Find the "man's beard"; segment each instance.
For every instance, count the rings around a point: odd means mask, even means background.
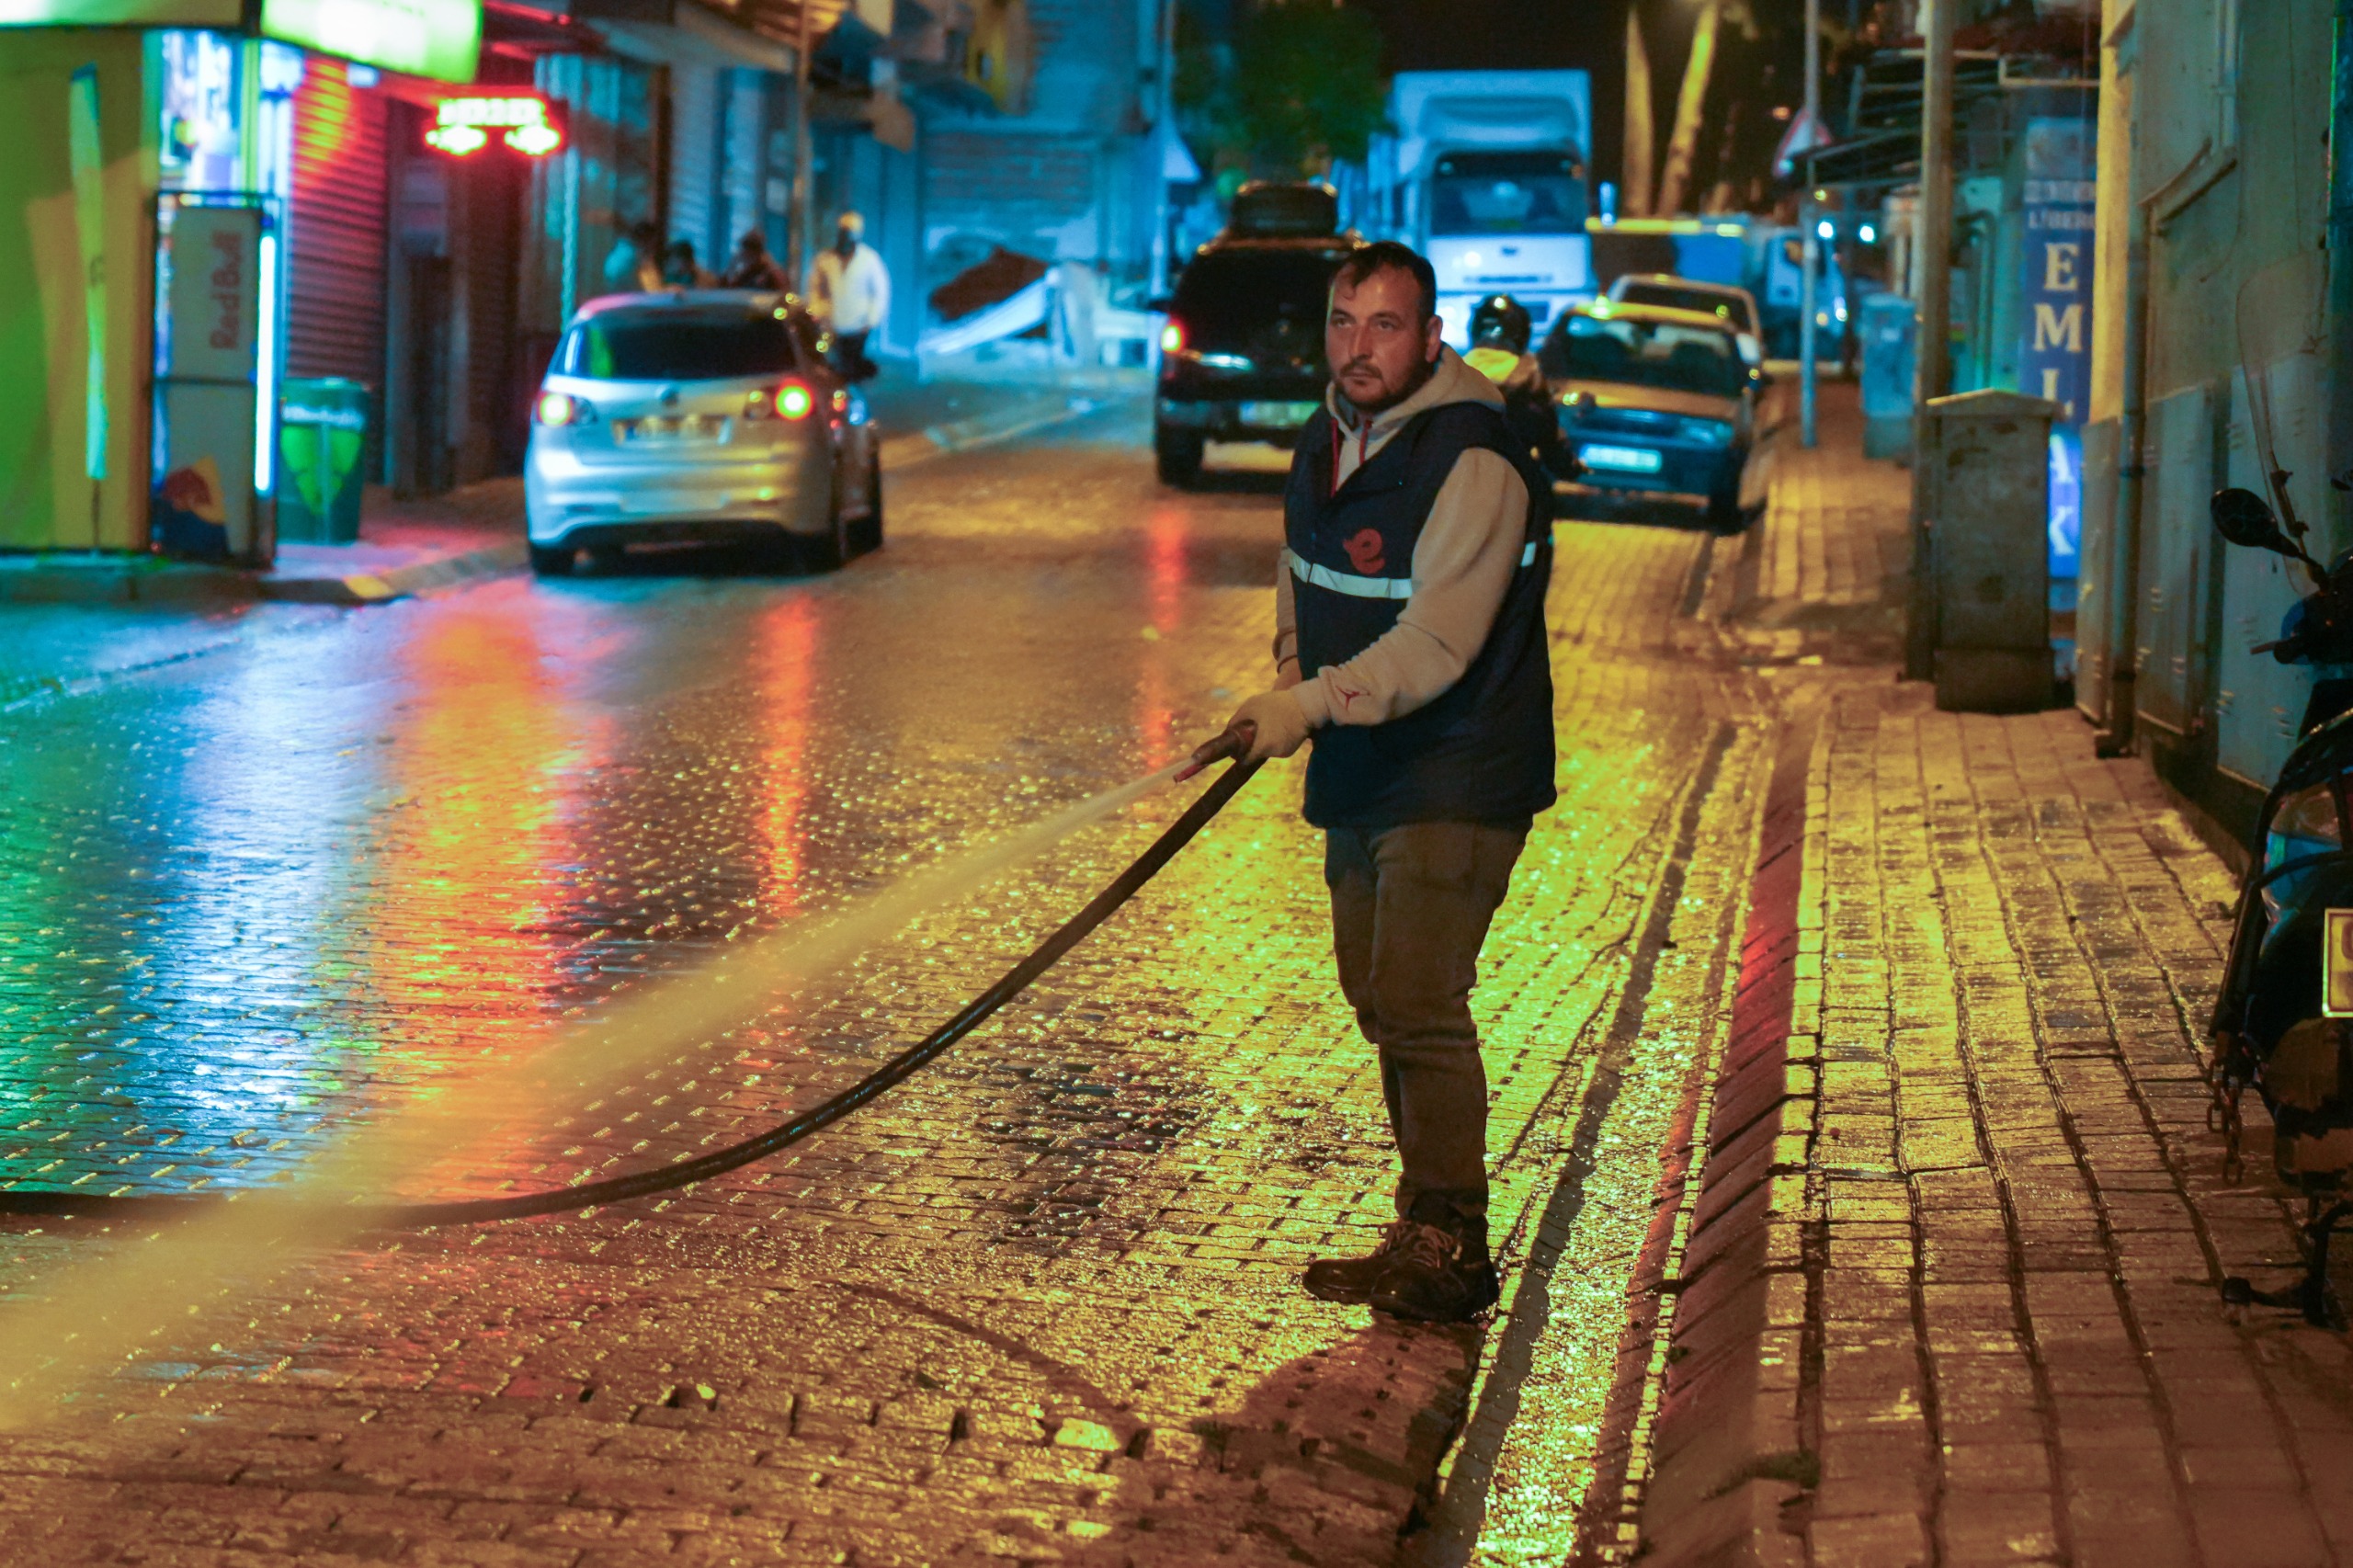
[[[1335,372],[1334,383],[1341,401],[1354,413],[1366,415],[1377,415],[1411,398],[1427,385],[1433,376],[1437,367],[1435,361],[1416,360],[1414,374],[1402,388],[1375,401],[1359,401],[1347,393],[1340,372]],[[1358,362],[1351,362],[1351,368]]]

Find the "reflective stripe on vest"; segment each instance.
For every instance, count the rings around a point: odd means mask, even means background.
[[[1302,582],[1354,597],[1404,600],[1411,597],[1414,590],[1412,578],[1350,575],[1306,561],[1286,549],[1284,552],[1293,574]],[[1524,547],[1518,564],[1523,570],[1535,564],[1539,545],[1531,542]]]

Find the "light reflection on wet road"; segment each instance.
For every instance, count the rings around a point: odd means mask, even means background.
[[[1452,1551],[1561,1552],[1609,1436],[1607,1396],[1663,1142],[1705,1042],[1745,837],[1754,716],[1678,613],[1702,554],[1696,533],[1565,524],[1554,596],[1564,801],[1534,837],[1484,969],[1500,1214],[1521,1256],[1543,1220],[1568,1248],[1505,1380],[1472,1381],[1504,1333],[1405,1329],[1306,1300],[1290,1282],[1305,1257],[1369,1242],[1389,1167],[1373,1074],[1330,980],[1315,837],[1296,820],[1297,768],[1269,770],[1156,885],[995,1026],[857,1120],[773,1162],[676,1198],[572,1218],[409,1237],[331,1260],[244,1315],[216,1313],[92,1404],[129,1419],[0,1441],[0,1470],[26,1479],[1,1514],[74,1528],[97,1561],[132,1546],[305,1560],[340,1551],[422,1562],[447,1542],[500,1543],[513,1560],[945,1561],[1012,1553],[1090,1561],[1383,1560],[1473,1397]],[[1278,517],[1271,484],[1240,476],[1188,497],[1154,488],[1130,415],[1098,416],[1060,439],[938,462],[893,480],[892,548],[828,580],[676,575],[659,566],[551,585],[518,579],[347,616],[257,612],[231,647],[9,716],[0,736],[0,1183],[142,1192],[263,1182],[371,1109],[527,1046],[550,1022],[1165,764],[1264,680]],[[486,1193],[637,1168],[739,1138],[921,1035],[1077,906],[1180,806],[1166,795],[871,950],[855,967],[477,1168],[417,1171],[408,1193]],[[16,1226],[6,1287],[119,1242],[99,1226]],[[1562,1181],[1581,1129],[1597,1153],[1591,1174]],[[1663,878],[1688,871],[1680,903],[1654,909]]]

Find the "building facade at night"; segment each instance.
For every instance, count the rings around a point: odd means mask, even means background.
[[[2078,707],[2115,740],[2146,754],[2221,846],[2237,844],[2291,748],[2316,681],[2345,673],[2260,653],[2308,584],[2279,556],[2225,546],[2210,520],[2209,496],[2225,485],[2250,488],[2310,527],[2309,551],[2325,562],[2353,543],[2347,322],[2353,233],[2341,195],[2350,103],[2330,75],[2342,70],[2344,8],[2323,0],[2109,0],[2105,7],[2088,398]]]
[[[151,0],[94,11],[88,0],[51,0],[3,31],[14,69],[0,84],[0,112],[24,129],[29,155],[0,172],[0,205],[26,219],[0,226],[0,336],[28,372],[11,382],[0,450],[0,549],[175,550],[258,562],[270,551],[280,411],[333,425],[333,463],[404,494],[430,493],[517,469],[530,393],[572,309],[630,282],[628,236],[645,224],[716,272],[752,230],[800,276],[839,210],[858,209],[902,287],[878,351],[913,353],[926,324],[926,292],[993,244],[1142,275],[1154,196],[1134,175],[1154,148],[1160,0],[1129,0],[1104,18],[1069,0],[1031,10],[1025,0],[584,0],[571,10],[505,0],[433,0],[373,38],[314,36],[300,0],[272,0],[251,32],[223,0]],[[452,117],[495,121],[487,136],[435,134]]]

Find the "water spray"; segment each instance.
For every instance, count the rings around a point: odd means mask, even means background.
[[[288,1183],[222,1195],[110,1195],[57,1190],[0,1190],[0,1214],[167,1221],[137,1254],[135,1270],[115,1258],[72,1270],[0,1321],[0,1429],[29,1423],[85,1378],[119,1365],[204,1303],[256,1290],[304,1255],[369,1231],[512,1220],[600,1206],[691,1186],[778,1153],[843,1119],[928,1064],[1015,998],[1139,892],[1222,809],[1256,771],[1245,729],[1223,732],[1181,763],[1086,801],[1016,835],[914,878],[813,933],[779,932],[699,972],[646,990],[518,1062],[503,1063],[447,1093],[424,1092],[415,1103],[353,1134]],[[373,1196],[384,1181],[503,1130],[522,1107],[589,1097],[656,1056],[713,1037],[767,1003],[784,981],[825,971],[852,957],[875,929],[895,927],[1166,784],[1188,779],[1220,759],[1234,763],[1092,901],[937,1029],[847,1088],[749,1139],[658,1168],[537,1192],[480,1199],[389,1204]],[[226,1257],[238,1278],[221,1278]]]

